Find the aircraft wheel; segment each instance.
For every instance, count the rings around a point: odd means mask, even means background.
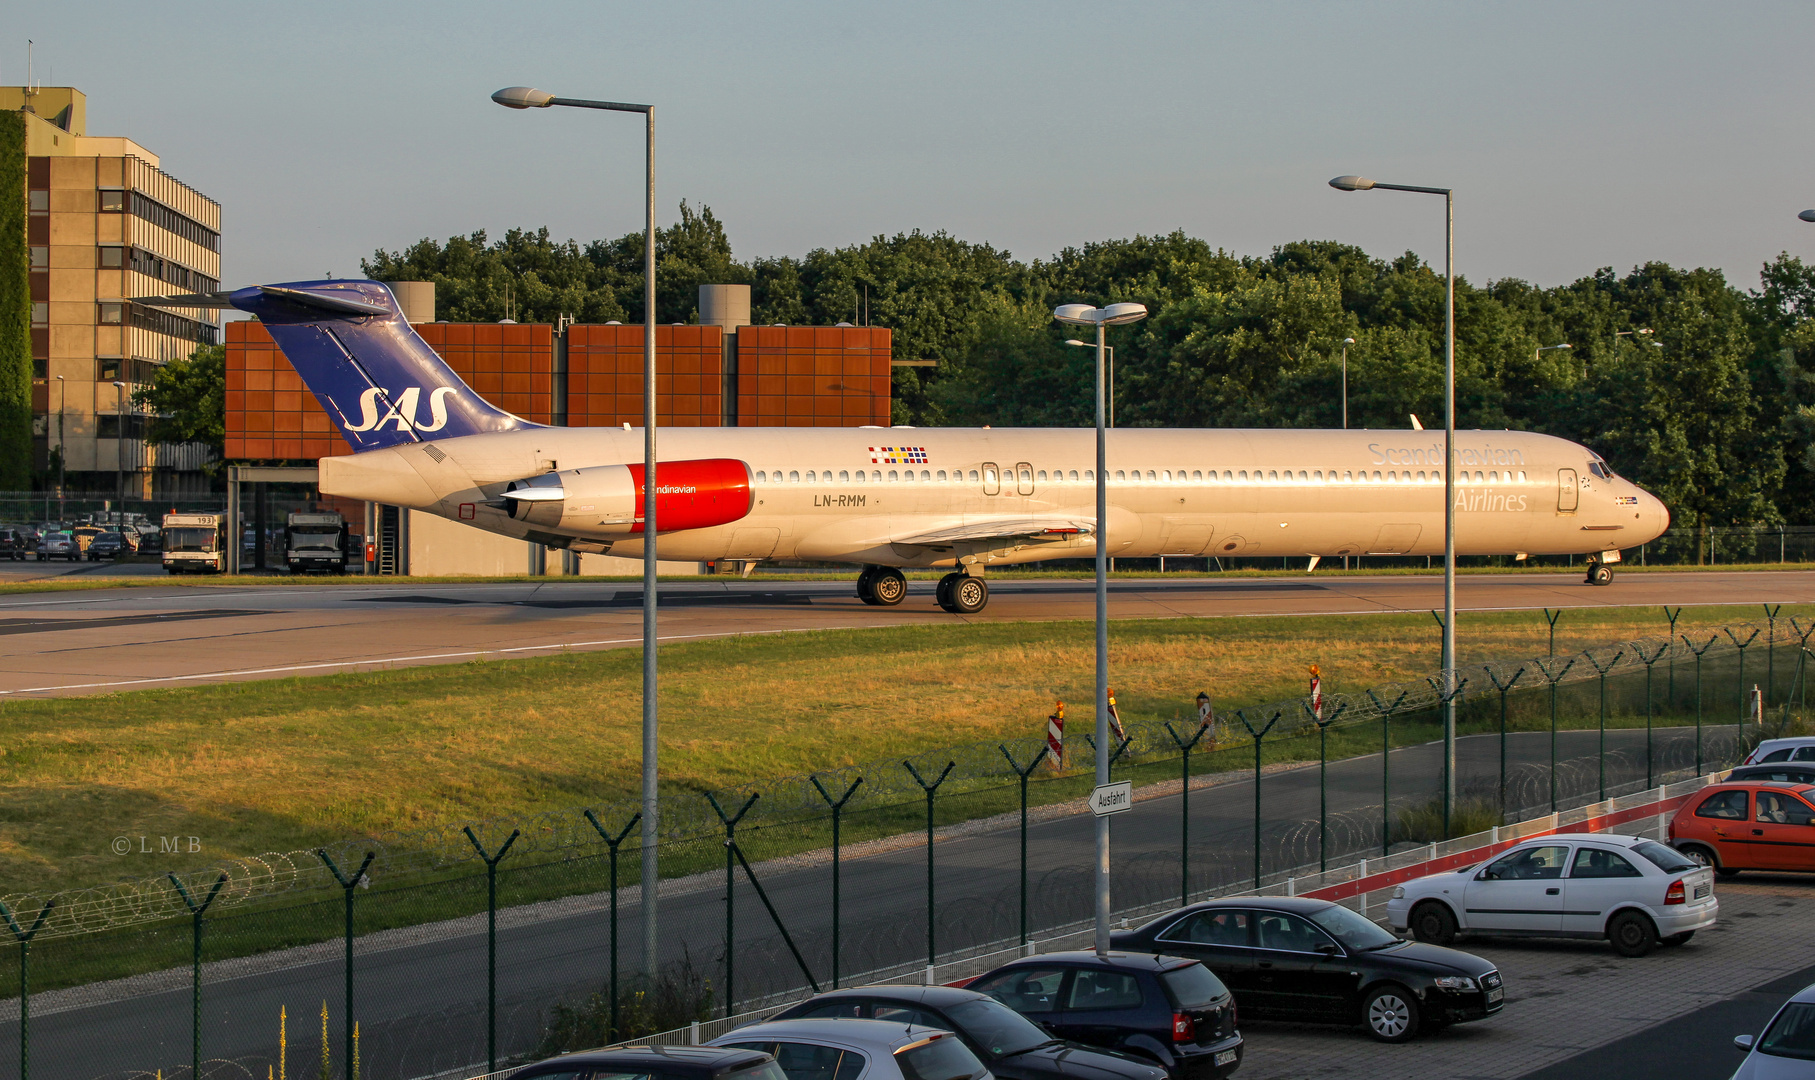
[[[874,597],[874,603],[881,606],[894,606],[900,604],[905,598],[907,590],[905,579],[899,570],[889,567],[877,568],[872,581],[871,592]]]
[[[988,603],[988,587],[984,579],[966,575],[959,578],[949,590],[952,612],[960,614],[971,614],[981,611]]]
[[[868,605],[876,606],[879,602],[876,598],[874,588],[878,567],[866,567],[860,572],[856,585],[858,598]]]
[[[1608,585],[1612,582],[1614,575],[1613,567],[1604,563],[1595,563],[1589,569],[1586,579],[1587,584],[1602,586]]]
[[[946,575],[941,578],[937,586],[936,595],[938,606],[948,612],[956,613],[958,609],[955,607],[952,597],[953,586],[966,575],[954,572]]]

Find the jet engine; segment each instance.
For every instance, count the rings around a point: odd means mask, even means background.
[[[610,465],[559,471],[509,483],[499,497],[512,518],[547,529],[583,536],[618,538],[643,534],[645,526],[644,466],[640,464]],[[699,459],[659,463],[657,471],[657,529],[664,533],[726,525],[745,517],[753,507],[752,474],[746,463],[733,459]]]

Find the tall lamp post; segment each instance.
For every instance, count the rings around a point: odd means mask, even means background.
[[[1107,426],[1112,429],[1115,425],[1114,390],[1114,347],[1103,346],[1108,355],[1107,366]],[[1064,344],[1075,347],[1091,347],[1091,343],[1076,339],[1067,339]]]
[[[655,312],[655,119],[652,105],[563,98],[530,87],[503,88],[492,95],[493,102],[516,110],[557,106],[644,114],[646,121],[646,191],[644,353],[644,554],[641,847],[640,916],[642,927],[644,971],[653,975],[657,966],[658,820],[657,787],[658,772],[657,599],[657,486]]]
[[[1055,309],[1054,316],[1061,323],[1094,327],[1097,360],[1095,387],[1096,421],[1095,595],[1096,669],[1095,706],[1095,780],[1098,787],[1109,784],[1111,751],[1108,717],[1107,560],[1106,418],[1105,327],[1136,322],[1148,315],[1145,306],[1135,303],[1118,303],[1099,308],[1083,304],[1066,304]],[[1109,816],[1095,818],[1096,840],[1094,947],[1099,956],[1108,954],[1110,937]]]
[[[1618,331],[1613,334],[1613,347],[1612,354],[1617,356],[1617,347],[1619,343],[1619,338],[1625,336],[1647,335],[1652,335],[1654,331],[1650,328],[1642,328],[1632,331]]]
[[[1344,339],[1342,352],[1341,375],[1341,411],[1342,427],[1345,431],[1348,427],[1347,388],[1347,356],[1348,346],[1356,343],[1356,339],[1350,337]]]
[[[1453,189],[1389,184],[1347,174],[1328,181],[1331,187],[1345,191],[1388,190],[1441,195],[1445,204],[1445,245],[1446,313],[1444,410],[1445,414],[1445,456],[1444,485],[1445,515],[1444,613],[1442,632],[1442,653],[1444,716],[1444,831],[1447,838],[1454,808],[1456,787],[1455,584],[1455,416],[1455,341],[1453,247]]]
[[[66,456],[65,423],[66,382],[64,376],[57,375],[59,394],[58,439],[58,523],[62,521],[64,514]]]
[[[124,466],[126,431],[124,404],[124,396],[125,382],[115,379],[112,384],[116,391],[116,455],[117,495],[123,507],[125,497],[124,478]]]

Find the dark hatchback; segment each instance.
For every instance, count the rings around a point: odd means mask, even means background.
[[[1153,950],[1200,959],[1229,986],[1243,1015],[1250,1019],[1363,1025],[1372,1036],[1384,1042],[1407,1042],[1420,1031],[1486,1018],[1498,1012],[1504,1005],[1503,979],[1492,963],[1463,951],[1402,940],[1355,912],[1322,899],[1254,897],[1211,901],[1175,910],[1135,930],[1113,934],[1115,948]]]
[[[971,990],[944,986],[884,985],[827,992],[785,1010],[770,1019],[850,1017],[890,1020],[948,1030],[957,1034],[998,1080],[1167,1080],[1167,1072],[1152,1059],[1058,1039],[994,998]]]
[[[132,554],[134,549],[130,540],[123,534],[116,532],[107,532],[96,536],[90,543],[87,550],[87,558],[91,561],[98,561],[104,558],[116,558],[124,554]]]
[[[509,1080],[583,1080],[638,1077],[650,1080],[789,1080],[771,1055],[748,1050],[708,1047],[675,1047],[650,1045],[568,1054],[533,1064],[510,1075]]]
[[[1228,1076],[1239,1067],[1243,1048],[1234,1001],[1227,987],[1201,963],[1182,956],[1116,951],[1100,958],[1093,952],[1069,952],[1039,955],[1011,962],[969,982],[965,988],[988,995],[1063,1039],[1137,1055],[1163,1066],[1174,1079],[1209,1080]]]

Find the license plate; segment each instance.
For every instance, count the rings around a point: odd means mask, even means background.
[[[1695,888],[1694,894],[1694,898],[1698,900],[1703,899],[1711,894],[1711,885],[1700,885]]]
[[[1213,1060],[1214,1065],[1218,1067],[1231,1064],[1235,1062],[1237,1058],[1237,1052],[1232,1050],[1215,1053]]]
[[[1502,1001],[1504,993],[1503,988],[1496,988],[1487,992],[1487,1002],[1491,1004]]]

